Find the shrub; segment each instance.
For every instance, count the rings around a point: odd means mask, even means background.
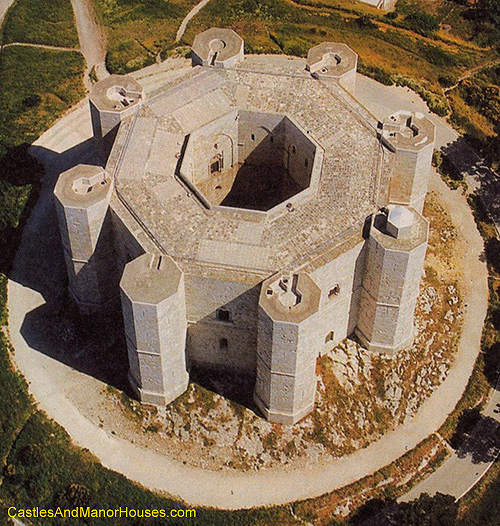
[[[419,33],[426,34],[430,33],[439,29],[439,23],[435,16],[422,12],[414,12],[406,16],[404,20],[406,26],[410,29]]]

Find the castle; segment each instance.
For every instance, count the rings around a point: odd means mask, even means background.
[[[316,358],[353,333],[368,350],[392,355],[412,344],[414,311],[427,247],[428,225],[422,214],[436,131],[424,115],[398,112],[380,123],[354,98],[357,56],[347,45],[325,42],[311,49],[306,59],[279,56],[244,56],[243,40],[232,30],[212,28],[196,36],[192,49],[192,66],[173,70],[146,92],[132,76],[113,75],[97,83],[89,96],[95,147],[106,166],[78,165],[60,175],[54,191],[71,295],[83,314],[96,315],[112,310],[122,309],[128,353],[130,382],[139,400],[157,405],[169,403],[186,390],[192,367],[241,373],[255,379],[254,400],[265,417],[274,422],[294,423],[312,410],[316,395]]]

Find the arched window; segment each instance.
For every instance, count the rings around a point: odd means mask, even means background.
[[[210,165],[210,173],[212,174],[216,174],[221,172],[223,167],[223,162],[222,157],[221,155],[217,155],[212,158]]]
[[[228,349],[228,341],[226,338],[222,338],[219,340],[219,344],[220,350],[224,351]]]
[[[255,141],[255,134],[252,133],[251,136],[251,140],[254,141]]]

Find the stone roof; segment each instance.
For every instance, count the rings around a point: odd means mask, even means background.
[[[58,180],[55,189],[55,195],[66,207],[70,207],[83,209],[91,207],[106,197],[110,189],[111,181],[102,168],[98,166],[81,164],[74,167],[65,172]]]
[[[95,84],[90,95],[90,99],[97,108],[102,111],[123,112],[136,105],[141,101],[143,93],[143,89],[137,81],[130,76],[120,75],[112,75]]]
[[[324,84],[305,72],[305,60],[280,57],[246,57],[235,67],[227,70],[201,67],[187,68],[183,77],[176,73],[176,79],[151,93],[136,118],[122,124],[106,169],[116,177],[115,184],[121,198],[165,252],[172,256],[183,270],[204,265],[224,269],[248,269],[266,276],[299,263],[303,265],[345,239],[346,231],[358,235],[367,216],[386,204],[387,177],[391,174],[393,155],[382,147],[377,137],[376,120],[342,88]],[[312,199],[296,202],[291,198],[291,206],[273,218],[262,218],[216,210],[207,210],[175,174],[186,137],[196,129],[236,109],[288,115],[318,143],[324,152],[317,191]]]
[[[308,70],[312,73],[320,73],[325,76],[339,77],[356,68],[357,64],[357,54],[348,46],[342,43],[324,42],[309,50],[306,63]]]
[[[235,31],[225,28],[211,28],[201,33],[196,35],[192,47],[192,52],[196,54],[202,62],[208,64],[213,58],[216,64],[224,65],[232,59],[239,56],[243,53],[244,41]]]

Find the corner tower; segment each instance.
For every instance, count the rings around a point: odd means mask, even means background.
[[[120,123],[125,119],[136,113],[142,105],[144,98],[143,88],[133,77],[126,75],[112,75],[94,84],[90,96],[90,111],[94,138],[97,144],[101,157],[106,161],[112,146]]]
[[[310,49],[307,56],[306,66],[306,70],[310,72],[312,77],[324,81],[334,81],[339,84],[350,93],[354,94],[355,88],[358,56],[350,47],[343,43],[324,42]]]
[[[69,278],[69,291],[83,314],[89,314],[103,309],[107,303],[117,296],[118,281],[114,264],[112,232],[108,212],[113,186],[111,179],[101,166],[79,165],[61,174],[54,190],[56,207],[65,259]]]
[[[201,33],[196,35],[192,47],[192,66],[198,65],[226,69],[231,67],[242,60],[244,55],[244,42],[242,38],[231,29],[223,28],[211,28]]]
[[[422,274],[428,236],[428,221],[413,209],[400,206],[390,206],[389,209],[374,215],[367,244],[366,264],[362,285],[356,333],[365,347],[370,350],[392,354],[412,344],[414,335],[413,326],[414,312]]]
[[[320,301],[321,291],[307,274],[289,274],[263,283],[259,304],[257,358],[257,375],[254,396],[255,403],[268,419],[275,422],[291,424],[297,421],[311,411],[314,405],[316,386],[315,366],[319,350],[316,337],[318,320],[317,315]]]
[[[186,390],[188,382],[188,374],[186,369],[185,348],[187,327],[184,284],[184,275],[170,257],[165,255],[154,255],[146,253],[127,264],[120,283],[123,315],[129,360],[129,380],[139,399],[143,402],[161,405],[168,404]]]
[[[382,125],[382,141],[389,150],[395,153],[395,164],[393,174],[389,184],[389,202],[392,203],[410,206],[421,213],[424,205],[435,140],[435,125],[421,113],[413,113],[405,111],[398,111],[386,119]]]

